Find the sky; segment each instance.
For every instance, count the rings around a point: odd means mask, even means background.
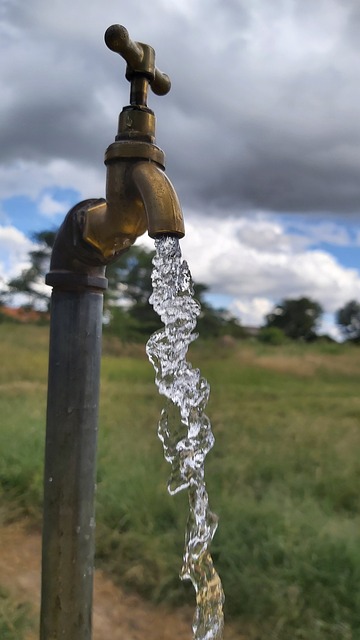
[[[104,152],[116,134],[118,113],[130,100],[123,59],[106,48],[102,35],[113,22],[125,25],[133,39],[155,47],[157,66],[171,77],[172,88],[168,96],[149,95],[149,105],[157,116],[157,143],[166,153],[166,171],[180,197],[187,234],[180,244],[195,281],[208,285],[213,304],[227,308],[246,325],[260,325],[273,307],[283,299],[307,296],[321,303],[324,310],[322,331],[338,336],[334,313],[351,299],[360,300],[360,2],[356,0],[154,0],[31,0],[0,0],[0,286],[26,266],[34,232],[59,226],[68,209],[82,199],[105,196]],[[154,242],[145,235],[137,241],[151,248]]]

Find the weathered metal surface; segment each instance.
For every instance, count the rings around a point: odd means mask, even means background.
[[[42,576],[41,640],[90,640],[94,557],[94,505],[98,416],[102,313],[102,293],[90,291],[66,291],[54,289],[52,296],[46,447],[45,459]]]

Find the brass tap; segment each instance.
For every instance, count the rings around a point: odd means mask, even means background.
[[[83,219],[83,239],[95,247],[108,259],[131,246],[137,238],[147,230],[151,237],[162,235],[174,235],[180,238],[184,236],[184,226],[182,213],[179,201],[173,186],[165,173],[165,159],[163,151],[155,145],[155,115],[147,105],[147,97],[149,86],[156,95],[165,95],[171,88],[170,78],[155,67],[155,53],[153,48],[146,44],[132,41],[124,26],[114,25],[107,29],[105,36],[106,45],[113,51],[120,54],[127,62],[126,77],[130,84],[130,105],[124,107],[119,117],[118,132],[114,142],[108,148],[105,153],[105,164],[107,168],[106,193],[106,200],[100,199],[95,204],[90,202]]]

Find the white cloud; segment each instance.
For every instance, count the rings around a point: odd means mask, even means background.
[[[0,180],[3,191],[11,181],[12,192],[18,193],[21,183],[30,188],[27,167],[34,178],[34,189],[37,193],[39,181],[47,186],[53,163],[64,162],[73,169],[73,180],[67,185],[76,190],[87,165],[97,167],[94,184],[89,169],[87,186],[97,186],[92,196],[103,196],[102,159],[104,148],[114,139],[118,111],[128,100],[128,85],[124,80],[125,62],[107,50],[103,42],[103,32],[113,22],[124,21],[132,38],[151,43],[156,48],[158,65],[172,76],[173,89],[165,99],[152,96],[149,103],[158,116],[159,144],[164,147],[175,183],[182,186],[182,199],[192,206],[208,207],[209,202],[220,202],[231,210],[236,205],[239,210],[300,211],[359,212],[359,121],[360,75],[358,62],[357,3],[338,0],[283,0],[278,3],[265,0],[196,0],[176,1],[155,0],[151,3],[135,0],[123,4],[120,17],[119,3],[107,0],[100,3],[34,0],[30,4],[7,0],[2,11],[1,55],[6,62],[0,71],[3,90],[0,108],[2,122],[0,152],[4,173],[11,166],[7,181]],[[16,171],[16,163],[23,163],[23,174]]]
[[[341,223],[329,220],[323,220],[323,221],[316,223],[300,221],[293,221],[292,225],[295,231],[295,233],[300,232],[301,236],[297,236],[302,238],[305,246],[310,246],[315,244],[324,243],[336,246],[350,246],[356,243],[356,230],[354,229],[355,238],[353,240],[348,228],[341,224]]]
[[[0,226],[0,291],[7,291],[7,281],[20,275],[22,271],[26,269],[30,266],[29,255],[30,251],[36,249],[37,245],[27,238],[23,233],[13,226]],[[15,307],[28,302],[26,295],[20,294],[16,294],[11,302]],[[44,283],[34,284],[34,289],[40,292],[50,294],[51,288]]]
[[[44,217],[51,218],[60,214],[65,214],[68,210],[70,206],[69,203],[57,201],[52,195],[48,194],[43,194],[38,205],[38,210]]]
[[[19,160],[0,166],[0,199],[10,198],[14,196],[24,195],[34,200],[41,198],[44,190],[56,187],[65,189],[70,188],[80,193],[80,199],[95,197],[104,197],[105,185],[105,171],[100,158],[98,169],[90,166],[61,159],[54,159],[45,164],[30,160]]]
[[[360,229],[358,230],[357,231],[355,235],[355,242],[356,246],[360,247]]]
[[[4,209],[2,204],[0,202],[0,225],[7,226],[5,225],[10,225],[11,223],[9,216]]]
[[[263,324],[265,316],[273,309],[273,301],[267,298],[257,297],[253,298],[234,299],[230,306],[230,311],[235,317],[239,317],[243,326],[259,326]]]
[[[280,219],[269,218],[266,222],[262,216],[250,221],[222,219],[220,213],[218,220],[210,217],[204,224],[204,219],[194,216],[186,224],[187,233],[182,241],[183,253],[189,264],[195,281],[202,282],[209,285],[213,293],[227,294],[234,298],[233,308],[248,319],[258,319],[269,311],[269,303],[274,304],[284,298],[295,298],[305,295],[319,302],[327,313],[332,313],[352,298],[360,299],[360,274],[357,270],[343,267],[331,254],[324,251],[307,249],[302,237],[297,237],[295,233],[287,234],[286,228]]]
[[[276,220],[274,216],[258,213],[249,218],[244,217],[237,221],[237,228],[236,233],[241,243],[260,251],[267,251],[285,253],[292,252],[306,247],[309,242],[308,236],[294,233],[284,233],[283,223]]]
[[[324,314],[317,332],[321,335],[328,335],[340,343],[344,339],[338,325],[334,324],[334,318],[329,314]]]
[[[22,270],[26,268],[29,264],[28,257],[28,253],[35,245],[19,230],[12,226],[0,226],[0,277],[3,282],[20,274]]]

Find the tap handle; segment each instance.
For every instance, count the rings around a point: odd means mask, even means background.
[[[155,53],[152,47],[143,43],[132,41],[126,28],[121,25],[112,25],[106,31],[104,36],[107,47],[111,50],[121,55],[127,63],[126,78],[130,80],[137,75],[144,75],[148,80],[152,90],[157,95],[164,95],[168,93],[171,87],[171,81],[167,74],[161,72],[155,65]]]

